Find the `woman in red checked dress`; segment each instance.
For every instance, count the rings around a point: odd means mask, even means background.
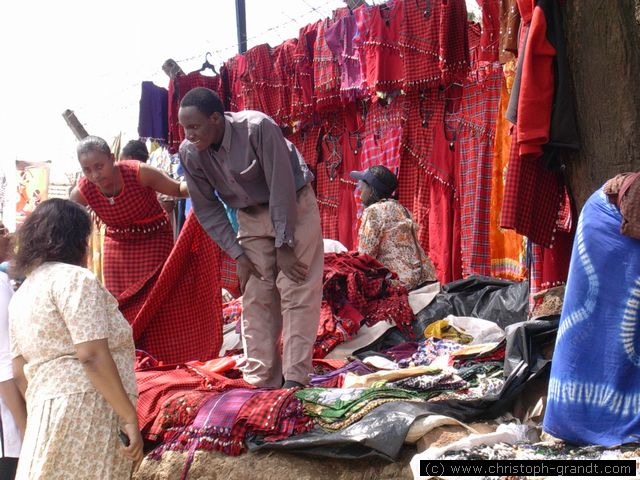
[[[173,180],[160,170],[137,161],[121,161],[116,163],[107,143],[99,137],[89,136],[82,140],[77,147],[78,159],[84,173],[71,193],[71,200],[90,207],[106,226],[103,253],[103,271],[105,287],[119,300],[136,295],[163,265],[173,247],[173,233],[168,216],[157,200],[156,192],[176,197],[184,197],[188,195],[186,183]]]

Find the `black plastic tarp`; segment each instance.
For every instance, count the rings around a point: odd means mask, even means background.
[[[449,315],[472,317],[493,321],[504,329],[506,326],[527,320],[529,287],[528,282],[517,282],[481,276],[470,276],[470,277],[443,285],[441,293],[437,295],[433,302],[418,313],[413,324],[413,329],[416,336],[421,338],[425,329],[428,325]]]
[[[248,442],[250,450],[269,449],[284,450],[325,457],[353,459],[357,458],[378,457],[392,461],[397,459],[409,429],[415,420],[426,415],[435,414],[447,415],[464,422],[497,417],[507,412],[524,387],[526,383],[549,372],[550,360],[545,359],[543,350],[555,342],[559,317],[556,316],[517,323],[507,328],[507,337],[505,367],[506,382],[498,394],[475,400],[451,400],[421,404],[404,402],[390,403],[382,405],[351,426],[339,432],[327,433],[319,429],[275,443],[267,443],[255,438]]]

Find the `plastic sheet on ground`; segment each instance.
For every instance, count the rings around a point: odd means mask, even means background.
[[[426,307],[431,304],[431,303],[441,291],[441,286],[439,282],[436,282],[414,290],[409,292],[408,300],[413,313],[416,314]]]
[[[394,328],[394,324],[384,321],[376,323],[374,326],[363,325],[350,341],[345,342],[336,346],[325,358],[332,359],[341,359],[346,358],[352,354],[355,351],[373,343],[385,334],[389,329]]]
[[[504,329],[509,325],[523,321],[527,319],[529,303],[529,287],[527,282],[516,282],[481,276],[469,276],[471,277],[444,285],[441,293],[437,295],[433,301],[416,315],[416,319],[413,324],[413,329],[416,336],[420,339],[426,327],[434,321],[443,319],[449,315],[480,318],[492,321]]]

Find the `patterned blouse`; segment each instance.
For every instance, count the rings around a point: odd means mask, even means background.
[[[386,199],[369,206],[363,212],[359,234],[358,251],[372,256],[392,271],[398,274],[399,280],[410,290],[427,281],[436,281],[435,270],[433,264],[420,245],[416,242],[413,230],[418,228],[406,209],[394,199]]]
[[[14,358],[21,355],[26,362],[25,373],[28,384],[26,395],[28,403],[42,401],[61,396],[96,391],[76,355],[75,345],[93,340],[108,339],[109,348],[127,394],[137,397],[138,392],[134,374],[135,353],[131,328],[120,312],[116,301],[88,269],[64,263],[48,262],[32,271],[13,297],[9,306],[11,353]]]

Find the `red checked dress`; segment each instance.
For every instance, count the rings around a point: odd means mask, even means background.
[[[104,245],[103,274],[106,288],[118,299],[131,296],[144,287],[145,285],[163,265],[170,253],[173,246],[173,233],[168,217],[158,202],[155,191],[140,184],[138,179],[140,162],[135,161],[122,161],[116,164],[122,176],[123,187],[119,195],[115,197],[113,203],[93,184],[83,177],[78,181],[78,188],[88,204],[106,226]]]

